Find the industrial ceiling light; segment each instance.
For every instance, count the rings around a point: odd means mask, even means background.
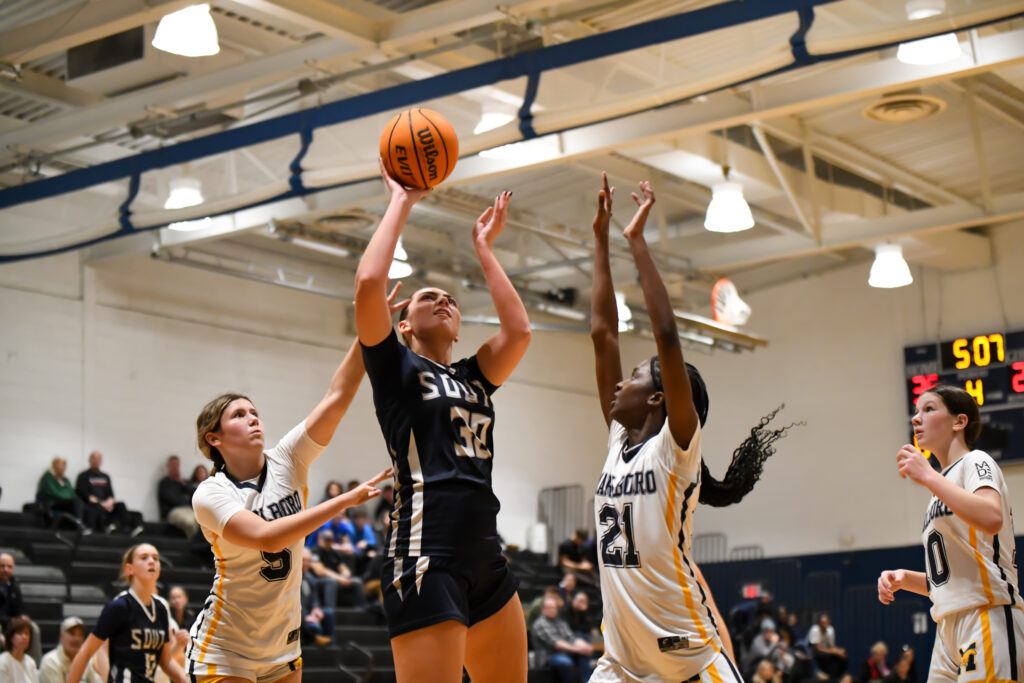
[[[208,216],[203,218],[194,220],[173,222],[167,225],[167,229],[183,232],[190,232],[205,229],[210,227],[214,224],[211,218]]]
[[[210,13],[210,5],[205,3],[191,6],[164,16],[158,24],[152,43],[153,47],[163,51],[187,57],[195,57],[215,55],[220,51],[216,26]]]
[[[508,123],[516,118],[515,114],[511,113],[508,109],[494,103],[486,102],[482,106],[482,115],[480,120],[473,130],[473,134],[476,135],[499,128]]]
[[[955,33],[948,33],[900,44],[897,53],[897,60],[903,63],[913,65],[932,65],[944,63],[955,59],[961,55],[961,49]],[[944,13],[946,9],[944,0],[909,0],[906,5],[907,18],[912,21],[932,17]]]
[[[402,244],[401,236],[399,236],[392,263],[389,269],[388,276],[389,279],[402,279],[412,274],[413,270],[412,266],[407,262],[408,256]]]
[[[911,284],[913,280],[909,267],[902,255],[902,247],[897,244],[880,244],[875,247],[875,259],[871,267],[868,283],[871,287],[882,288],[897,288]]]
[[[742,231],[752,228],[755,223],[750,208],[744,198],[742,184],[728,181],[729,166],[723,166],[723,175],[726,181],[712,186],[712,199],[707,209],[704,226],[708,231],[724,233]]]
[[[204,202],[204,198],[201,192],[201,184],[198,179],[189,177],[174,178],[170,182],[170,191],[167,199],[164,205],[164,209],[178,209],[198,205]]]
[[[616,302],[618,322],[618,331],[623,332],[632,329],[632,325],[628,322],[632,319],[632,311],[626,303],[624,292],[616,291],[614,294]]]

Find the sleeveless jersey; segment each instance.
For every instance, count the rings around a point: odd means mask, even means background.
[[[395,498],[384,548],[385,557],[449,556],[498,548],[496,518],[500,505],[491,488],[494,410],[490,397],[497,388],[482,375],[474,355],[450,366],[433,362],[401,345],[394,330],[379,345],[362,347],[367,374],[371,382],[376,412],[395,473]]]
[[[300,598],[302,538],[278,552],[266,552],[232,544],[222,536],[224,527],[232,516],[242,510],[248,510],[269,521],[305,510],[308,493],[308,468],[324,448],[309,437],[303,422],[289,431],[275,447],[265,453],[266,465],[257,479],[239,481],[223,470],[201,483],[193,497],[193,507],[198,521],[215,557],[215,575],[212,589],[190,631],[191,640],[186,653],[186,670],[201,675],[216,675],[199,665],[227,664],[223,652],[261,663],[287,662],[299,656]]]
[[[955,515],[941,500],[933,495],[927,509],[922,537],[925,548],[929,596],[932,602],[931,615],[936,622],[950,614],[967,609],[985,606],[1020,605],[1013,525],[1009,494],[1002,472],[995,460],[983,451],[974,450],[943,470],[943,476],[958,486],[972,493],[983,487],[989,487],[1000,493],[1002,508],[1002,527],[996,535],[985,534]]]
[[[144,606],[133,591],[129,589],[118,594],[103,610],[92,632],[98,638],[108,641],[110,665],[108,683],[141,683],[154,681],[162,650],[169,638],[170,624],[169,607],[163,598],[153,594],[149,607]]]
[[[716,626],[701,586],[696,581],[690,554],[694,510],[698,503],[701,467],[701,430],[699,424],[686,451],[675,443],[666,420],[660,432],[641,444],[626,448],[626,429],[616,421],[611,422],[608,445],[609,451],[595,494],[595,511],[604,624],[605,656],[613,666],[604,668],[623,672],[631,681],[685,681],[709,666],[721,648]]]

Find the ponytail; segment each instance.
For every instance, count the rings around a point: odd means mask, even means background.
[[[722,480],[715,480],[702,459],[701,466],[701,482],[699,502],[715,507],[724,507],[737,503],[751,491],[762,474],[764,462],[776,452],[773,444],[784,436],[790,428],[800,423],[794,423],[778,429],[768,429],[768,424],[784,406],[783,404],[765,416],[751,429],[750,434],[733,452],[732,459]]]

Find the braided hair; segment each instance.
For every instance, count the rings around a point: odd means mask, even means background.
[[[777,429],[767,428],[770,422],[785,405],[782,404],[764,416],[745,439],[733,452],[731,461],[723,478],[719,480],[713,478],[702,457],[701,464],[701,482],[699,502],[715,507],[724,507],[737,503],[751,491],[762,474],[765,461],[776,452],[773,444],[784,436],[789,429],[799,423],[794,423]],[[690,382],[693,401],[701,426],[705,424],[708,415],[709,399],[706,385],[696,367],[687,362],[686,366]],[[650,360],[651,376],[656,391],[664,391],[660,360],[656,354]]]

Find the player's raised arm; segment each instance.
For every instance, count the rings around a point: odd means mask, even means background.
[[[618,334],[618,318],[610,265],[609,244],[609,229],[614,189],[609,187],[606,173],[602,171],[602,188],[599,192],[597,210],[593,221],[594,245],[593,280],[591,298],[591,337],[595,355],[595,369],[600,405],[606,424],[610,424],[611,403],[617,385],[622,379],[622,373]]]
[[[496,198],[494,204],[486,209],[476,222],[473,229],[473,246],[478,258],[500,322],[500,329],[480,347],[476,356],[481,371],[488,381],[495,385],[500,385],[509,377],[527,350],[531,336],[530,325],[526,310],[517,292],[492,251],[492,244],[505,227],[511,192],[505,191]]]
[[[639,274],[645,302],[651,322],[658,352],[664,389],[667,419],[674,440],[684,449],[688,447],[699,423],[699,419],[693,403],[690,381],[684,360],[675,320],[675,315],[666,289],[648,248],[644,235],[646,221],[655,199],[650,183],[644,181],[640,183],[641,195],[631,194],[637,205],[637,211],[624,233],[632,252]]]
[[[316,443],[326,446],[332,438],[337,427],[350,405],[365,374],[365,367],[358,339],[349,350],[334,374],[327,392],[307,418],[305,424],[307,432]],[[395,304],[395,300],[402,284],[397,282],[386,300],[389,307],[389,320],[390,314],[408,304],[408,300]]]
[[[407,189],[387,174],[381,161],[381,172],[385,183],[391,194],[389,205],[360,260],[355,279],[355,300],[356,322],[359,341],[365,346],[375,346],[385,339],[392,330],[392,320],[387,298],[388,271],[392,262],[399,237],[414,204],[428,194],[430,190]]]

